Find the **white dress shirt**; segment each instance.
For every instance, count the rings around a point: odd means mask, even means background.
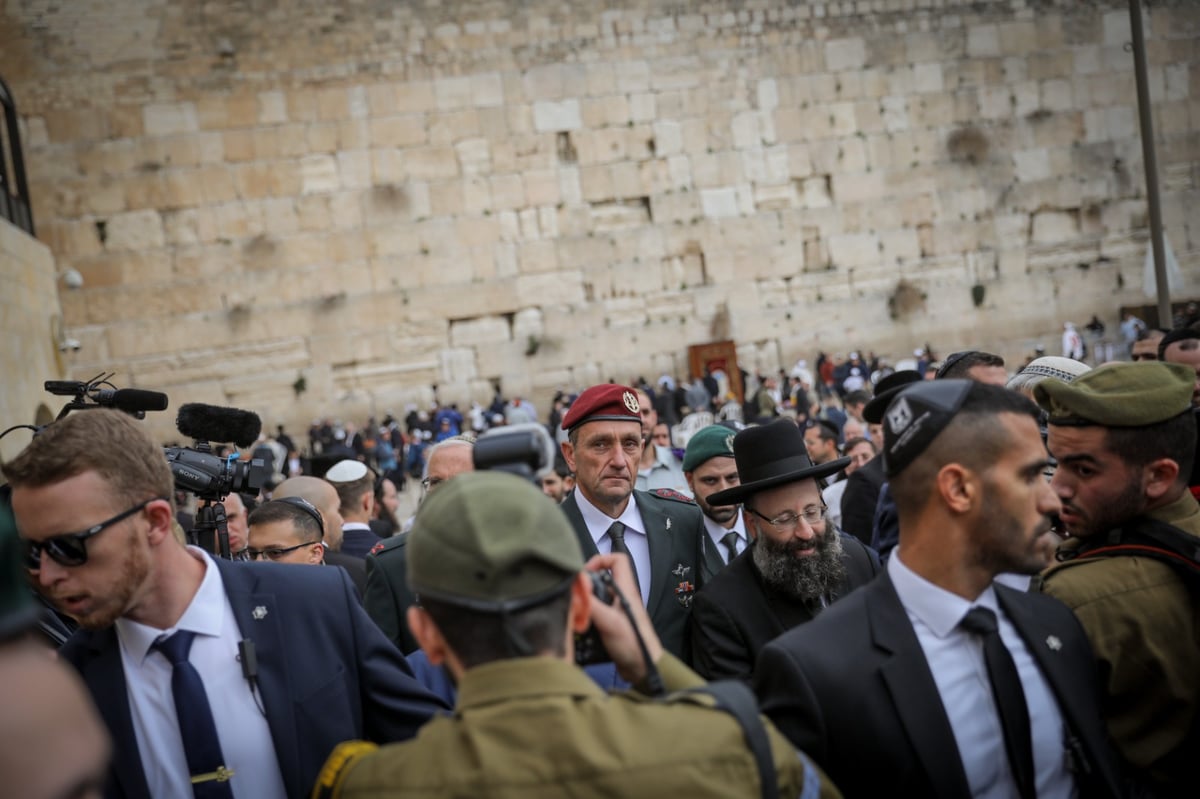
[[[163,654],[150,648],[157,641],[181,629],[197,633],[188,658],[202,677],[227,767],[235,772],[229,783],[237,799],[284,799],[286,793],[267,720],[261,713],[239,663],[237,645],[242,638],[219,572],[209,556],[199,548],[187,547],[191,555],[206,564],[205,578],[176,626],[164,631],[122,618],[115,622],[133,725],[150,797],[191,797],[193,793],[171,686],[173,667]]]
[[[1065,728],[1057,700],[1020,635],[999,606],[991,585],[972,603],[925,580],[904,565],[898,548],[887,561],[887,570],[923,650],[954,735],[972,796],[988,799],[1010,799],[1019,795],[1005,749],[1004,737],[983,654],[982,639],[958,626],[971,607],[984,606],[996,614],[1001,639],[1011,654],[1021,680],[1029,712],[1037,794],[1043,797],[1074,797],[1077,792],[1073,775],[1068,771],[1065,744]]]
[[[733,528],[725,528],[707,516],[703,515],[703,521],[706,531],[714,543],[721,558],[727,566],[731,559],[728,550],[722,542],[725,536],[731,532],[736,532],[738,536],[736,547],[738,555],[744,551],[748,543],[748,536],[745,529],[743,513],[739,506]]]
[[[639,586],[643,604],[647,605],[650,592],[650,585],[652,576],[646,527],[634,499],[631,495],[624,511],[617,519],[611,518],[592,505],[577,487],[575,493],[577,504],[592,539],[601,554],[611,554],[612,541],[607,534],[609,528],[614,521],[619,521],[625,526],[624,539],[637,572]]]
[[[827,486],[822,493],[822,499],[827,507],[827,518],[837,529],[841,529],[842,513],[841,509],[842,499],[849,480],[842,479]]]

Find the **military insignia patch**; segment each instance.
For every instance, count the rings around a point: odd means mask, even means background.
[[[383,550],[386,542],[382,540],[377,543],[370,549],[368,554],[375,554]]]
[[[686,566],[680,563],[670,572],[677,577],[684,578],[692,568],[690,566]]]
[[[695,589],[695,584],[685,580],[678,584],[674,591],[676,598],[681,606],[685,608],[690,608],[692,602]]]
[[[734,434],[729,434],[725,439],[725,449],[729,452],[727,453],[733,454],[733,447],[735,436]]]
[[[650,493],[660,498],[672,500],[689,504],[695,504],[694,499],[676,490],[668,488],[661,488],[657,489],[651,489]]]
[[[636,396],[636,395],[631,392],[625,391],[622,396],[623,401],[628,410],[633,413],[640,413],[640,405]]]
[[[268,615],[268,611],[265,606],[259,605],[254,608],[251,615],[256,620],[262,620]]]

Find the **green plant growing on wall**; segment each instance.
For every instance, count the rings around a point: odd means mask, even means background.
[[[297,400],[307,389],[307,381],[303,373],[298,373],[298,375],[292,386],[293,391]]]

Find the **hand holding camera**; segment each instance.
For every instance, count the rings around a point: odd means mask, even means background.
[[[604,582],[615,596],[610,605],[597,600],[592,601],[591,617],[594,628],[622,678],[633,684],[641,683],[647,675],[650,666],[658,661],[664,650],[642,603],[628,555],[615,554],[593,556],[586,565],[588,572],[603,573],[606,569],[610,575]]]

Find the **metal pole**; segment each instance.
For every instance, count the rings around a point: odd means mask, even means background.
[[[1146,54],[1140,0],[1129,0],[1133,53],[1139,116],[1150,223],[1151,245],[1154,259],[1159,327],[1169,327],[1172,323],[1166,265],[1156,155],[1152,123],[1150,94],[1148,84]]]

